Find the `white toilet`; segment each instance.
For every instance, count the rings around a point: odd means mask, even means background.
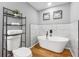
[[[31,50],[28,48],[23,47],[19,48],[20,46],[21,39],[21,35],[16,35],[18,36],[10,36],[6,38],[8,38],[7,41],[7,49],[8,51],[12,51],[13,52],[13,56],[16,57],[31,57],[32,55]],[[22,30],[8,30],[8,33],[9,35],[12,34],[22,33]]]
[[[15,50],[13,50],[13,54],[15,55],[12,56],[17,57],[32,57],[32,54],[30,49],[29,48],[21,47],[23,48],[19,48]]]

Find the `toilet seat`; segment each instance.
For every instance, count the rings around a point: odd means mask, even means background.
[[[32,55],[31,50],[29,48],[21,47],[23,48],[18,48],[18,49],[11,51],[13,52],[13,56],[16,57],[31,57]]]

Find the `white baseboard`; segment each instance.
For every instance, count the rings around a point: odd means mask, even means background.
[[[67,47],[64,49],[69,49],[73,57],[75,57],[75,56],[72,50],[70,49],[72,48],[67,48]]]

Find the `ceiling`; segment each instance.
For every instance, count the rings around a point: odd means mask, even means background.
[[[48,7],[48,2],[29,2],[29,4],[37,10],[41,10],[51,7],[63,4],[67,3],[69,2],[51,2],[53,3],[49,6]]]

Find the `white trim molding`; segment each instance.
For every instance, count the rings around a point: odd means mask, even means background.
[[[71,48],[67,48],[67,47],[64,49],[69,49],[73,57],[75,57],[75,55],[72,50]]]

